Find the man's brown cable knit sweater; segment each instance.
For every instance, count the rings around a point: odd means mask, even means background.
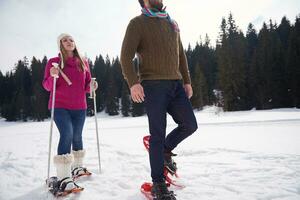
[[[129,87],[143,80],[179,80],[183,79],[184,84],[190,84],[191,82],[187,64],[187,60],[183,49],[179,33],[174,31],[170,23],[165,19],[146,17],[143,14],[132,19],[129,24],[123,41],[121,53],[121,63],[123,74],[128,83]],[[136,52],[139,54],[141,59],[139,70],[140,76],[140,81],[133,67],[132,59],[134,58]]]

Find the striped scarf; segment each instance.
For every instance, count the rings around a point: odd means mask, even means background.
[[[169,21],[173,28],[176,32],[180,32],[180,30],[176,21],[172,19],[171,18],[167,12],[165,10],[161,11],[154,12],[154,11],[145,7],[141,10],[142,12],[142,14],[148,17],[155,17],[167,19]]]

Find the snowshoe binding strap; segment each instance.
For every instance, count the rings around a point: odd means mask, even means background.
[[[72,175],[73,179],[76,178],[80,177],[81,176],[88,176],[92,174],[92,173],[87,170],[87,168],[81,167],[77,167],[72,170]]]
[[[147,151],[149,151],[149,148],[150,144],[149,146],[150,135],[146,135],[148,136],[144,136],[143,139],[143,143]]]
[[[82,191],[84,188],[81,187],[76,184],[70,177],[67,177],[57,182],[56,186],[51,192],[57,197],[61,196],[65,196],[71,193],[76,193]],[[71,189],[66,189],[68,185],[69,184],[73,184],[74,187]]]

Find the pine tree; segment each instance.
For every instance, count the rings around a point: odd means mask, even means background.
[[[246,107],[249,109],[256,106],[257,104],[255,96],[253,95],[256,91],[255,90],[255,86],[257,83],[257,75],[255,72],[255,62],[254,62],[256,54],[256,50],[258,42],[258,36],[253,24],[249,23],[248,28],[246,36],[247,48],[246,63],[246,67],[245,71],[246,75]]]
[[[272,82],[271,81],[271,75],[272,73],[270,63],[272,58],[271,57],[269,51],[270,51],[269,46],[269,31],[267,26],[264,22],[263,26],[258,35],[258,43],[257,50],[255,58],[256,59],[253,68],[254,73],[257,75],[257,79],[255,84],[254,89],[256,92],[254,94],[257,100],[257,106],[256,104],[257,109],[269,109],[273,106],[271,106],[271,101],[272,97],[271,94],[271,90],[270,90]]]
[[[214,92],[213,92],[216,87],[217,64],[217,60],[216,56],[215,49],[211,48],[210,45],[210,40],[208,36],[209,35],[206,35],[202,53],[201,52],[202,56],[200,62],[201,67],[202,65],[203,72],[203,76],[206,89],[207,101],[204,101],[204,105],[213,105],[214,101]]]
[[[224,29],[224,18],[222,21],[221,30],[221,34],[219,38],[223,38],[221,42],[218,49],[218,55],[219,73],[218,71],[219,86],[224,96],[224,109],[229,111],[236,110],[246,109],[245,102],[246,91],[245,86],[245,74],[246,52],[246,44],[245,39],[242,32],[239,32],[231,13],[228,18],[227,27],[226,31],[222,29]]]
[[[273,45],[275,41],[276,43],[276,49],[278,49],[275,56],[277,57],[275,66],[275,69],[273,69],[274,74],[273,81],[275,82],[273,92],[273,96],[274,102],[273,107],[287,107],[292,104],[291,103],[291,98],[289,98],[288,85],[289,78],[287,76],[287,64],[288,42],[291,29],[291,27],[290,23],[286,17],[282,17],[281,24],[272,31]]]
[[[185,52],[187,59],[189,68],[192,64],[191,62],[193,50],[192,49],[190,44],[189,43],[187,51]],[[191,69],[190,70],[191,72]]]
[[[16,87],[13,73],[11,72],[7,72],[4,78],[4,82],[3,89],[4,87],[3,98],[4,100],[1,113],[2,117],[3,117],[8,121],[16,121],[17,119],[17,112],[15,104],[15,99]]]
[[[227,58],[226,60],[228,49],[228,36],[226,28],[227,27],[227,23],[225,18],[222,18],[221,27],[220,25],[220,30],[218,38],[216,45],[217,65],[218,65],[217,78],[216,86],[214,94],[218,93],[222,93],[222,91],[221,91],[224,87],[225,85],[223,84],[227,81],[225,79],[227,71],[225,69],[228,64],[227,63]],[[224,106],[224,102],[223,101],[222,106]],[[216,95],[216,100],[218,99]],[[219,103],[217,102],[216,102],[217,104]]]
[[[119,100],[117,96],[117,87],[116,82],[114,78],[113,72],[113,68],[111,66],[109,69],[108,75],[109,74],[107,90],[106,105],[106,113],[108,113],[110,115],[118,115],[119,113]]]
[[[121,98],[122,94],[122,90],[124,81],[123,74],[122,76],[121,64],[118,57],[114,58],[116,59],[113,59],[112,63],[112,67],[113,75],[115,82],[117,90],[117,94],[116,94],[118,98]]]
[[[108,81],[108,71],[110,66],[110,62],[108,60],[105,64],[105,62],[102,56],[100,55],[98,58],[97,56],[92,70],[93,77],[94,75],[94,78],[95,76],[99,86],[98,89],[96,91],[96,95],[97,111],[100,112],[105,109],[105,105],[107,93]]]
[[[195,75],[193,79],[192,78],[193,91],[193,95],[191,99],[191,101],[193,108],[200,110],[206,105],[208,104],[208,91],[207,84],[203,71],[203,67],[201,67],[198,63],[195,67]]]
[[[256,75],[257,73],[257,82],[255,87],[257,102],[258,103],[257,108],[260,109],[268,109],[276,107],[280,107],[281,103],[282,90],[283,80],[282,81],[283,69],[282,64],[280,61],[280,40],[276,31],[277,25],[270,20],[269,27],[264,23],[263,27],[259,33],[258,38],[258,44],[255,63],[256,63],[255,70]]]
[[[16,84],[18,88],[16,92],[16,101],[17,117],[15,117],[19,120],[27,121],[32,115],[31,110],[32,112],[32,108],[31,99],[32,91],[31,76],[30,71],[28,68],[28,61],[26,57],[25,56],[22,62],[20,59],[15,69],[15,75],[14,73]]]
[[[210,46],[210,40],[208,36],[209,35],[206,35],[204,43],[200,42],[199,44],[198,41],[194,49],[189,48],[186,54],[187,54],[187,59],[190,67],[190,71],[192,82],[193,89],[195,86],[193,82],[195,82],[192,80],[196,80],[195,76],[197,76],[197,72],[196,71],[197,65],[201,65],[202,70],[204,78],[206,79],[207,85],[207,89],[208,93],[207,94],[208,100],[203,104],[208,105],[212,105],[214,102],[214,95],[213,91],[216,86],[216,74],[217,66],[215,50],[211,47]]]
[[[43,98],[41,99],[44,99],[44,104],[45,106],[43,110],[46,112],[41,112],[45,114],[44,118],[50,117],[50,111],[48,109],[48,102],[50,97],[50,93],[44,89],[43,90]],[[40,67],[42,67],[42,71],[44,72],[45,71],[48,60],[46,56],[44,56],[42,60],[42,64],[41,62],[42,66]],[[42,78],[45,75],[43,74]],[[39,83],[42,84],[42,83],[43,82]]]
[[[295,25],[292,27],[291,32],[289,39],[288,45],[287,62],[286,64],[288,81],[287,83],[288,87],[288,91],[289,95],[288,95],[291,99],[291,106],[294,107],[300,108],[300,55],[300,15],[296,18]]]
[[[221,22],[219,35],[218,38],[216,46],[219,47],[223,46],[225,41],[226,41],[228,37],[227,28],[226,30],[227,24],[226,19],[223,17]]]
[[[32,112],[32,117],[34,120],[41,121],[47,118],[48,109],[47,108],[47,98],[48,98],[43,88],[42,87],[43,76],[44,70],[43,66],[40,60],[37,60],[34,56],[31,62],[31,68],[32,80],[33,92],[32,99],[31,97],[33,107]]]
[[[131,103],[128,85],[127,84],[125,80],[124,79],[123,84],[122,90],[121,105],[122,115],[126,117],[129,116]]]
[[[289,82],[287,62],[288,56],[288,51],[289,41],[291,30],[292,28],[289,20],[285,17],[283,17],[280,24],[276,30],[276,32],[279,38],[280,42],[280,54],[278,60],[278,64],[280,68],[279,68],[277,77],[279,78],[276,79],[280,81],[280,88],[278,88],[278,99],[278,106],[276,107],[290,107],[292,103],[291,100],[292,99],[290,95],[288,83]]]
[[[281,42],[283,49],[284,50],[286,50],[288,48],[289,38],[291,30],[291,25],[289,20],[285,17],[283,17],[280,24],[277,29],[277,32]]]

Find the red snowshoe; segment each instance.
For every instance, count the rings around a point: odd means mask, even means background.
[[[171,157],[177,155],[170,152],[166,154],[165,155],[165,166],[164,173],[166,180],[167,183],[177,187],[180,188],[184,188],[185,186],[176,182],[177,181],[173,179],[178,179],[179,177],[179,175],[177,173],[177,166],[176,164]],[[150,135],[146,135],[148,136],[144,136],[143,141],[143,143],[147,151],[149,152],[149,145]]]

